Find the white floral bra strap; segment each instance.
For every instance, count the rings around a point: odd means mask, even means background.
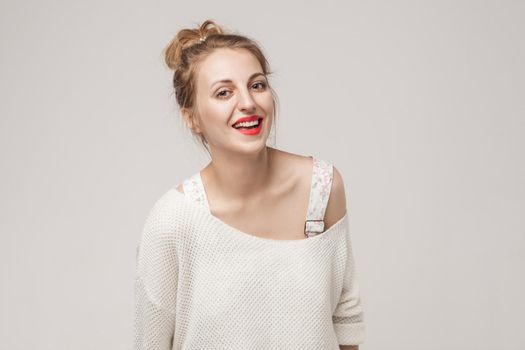
[[[209,210],[209,208],[206,196],[204,187],[200,177],[200,172],[197,173],[188,178],[183,181],[183,189],[186,196],[197,203],[197,204],[201,205]]]
[[[313,157],[313,170],[308,210],[305,225],[305,234],[307,237],[311,237],[323,232],[324,230],[324,217],[332,185],[333,171],[333,165],[323,160]]]

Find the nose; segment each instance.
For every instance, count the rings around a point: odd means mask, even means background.
[[[253,112],[256,108],[256,104],[254,99],[250,92],[246,90],[243,90],[239,95],[238,106],[239,110],[243,111],[245,113],[249,112]]]

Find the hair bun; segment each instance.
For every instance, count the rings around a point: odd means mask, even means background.
[[[197,28],[191,29],[186,28],[179,31],[176,35],[164,49],[165,62],[170,69],[175,70],[181,65],[182,51],[192,46],[206,42],[206,39],[212,35],[218,35],[226,32],[222,27],[218,25],[212,20],[208,19],[199,26]]]

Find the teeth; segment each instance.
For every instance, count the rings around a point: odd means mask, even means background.
[[[234,125],[235,128],[246,127],[257,125],[259,124],[259,120],[257,119],[258,120],[247,122],[242,122]]]

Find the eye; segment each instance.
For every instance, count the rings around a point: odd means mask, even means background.
[[[252,87],[259,85],[260,87],[259,91],[260,90],[264,90],[266,87],[266,83],[264,82],[258,82],[254,84],[253,83]]]
[[[227,97],[227,94],[226,93],[230,92],[227,90],[222,90],[220,91],[216,94],[216,97],[223,98]]]

